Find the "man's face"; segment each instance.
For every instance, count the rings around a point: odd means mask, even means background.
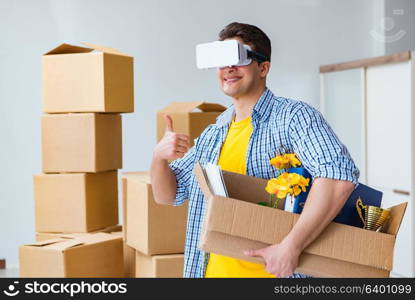
[[[225,94],[231,97],[236,98],[242,97],[250,94],[254,92],[261,87],[261,80],[264,80],[268,71],[267,67],[265,71],[263,64],[270,64],[267,62],[260,64],[253,60],[250,64],[246,66],[234,66],[219,68],[217,70],[217,74],[220,86]],[[243,41],[238,38],[231,38],[237,40],[243,43]]]

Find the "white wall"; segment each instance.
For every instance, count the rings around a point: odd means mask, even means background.
[[[144,170],[149,168],[152,148],[155,144],[155,112],[172,101],[212,101],[229,105],[229,101],[218,88],[214,71],[200,71],[195,68],[194,48],[197,43],[215,40],[220,29],[231,21],[245,22],[257,25],[269,35],[273,44],[272,68],[267,85],[277,94],[301,99],[317,106],[319,101],[319,65],[383,54],[383,48],[376,45],[368,33],[379,20],[376,12],[384,1],[338,0],[233,0],[229,1],[155,0],[125,1],[81,0],[64,1],[54,0],[0,0],[0,132],[1,136],[0,165],[3,169],[0,176],[0,258],[5,257],[10,266],[18,263],[18,245],[34,240],[34,209],[32,175],[41,172],[40,135],[41,97],[40,66],[40,55],[62,42],[78,43],[82,41],[111,46],[135,56],[135,86],[136,112],[123,116],[124,138],[124,169],[120,171]]]

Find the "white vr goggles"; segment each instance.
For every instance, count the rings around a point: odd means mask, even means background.
[[[262,54],[252,50],[250,46],[241,43],[237,40],[227,40],[223,41],[217,41],[196,45],[196,61],[198,69],[218,68],[230,66],[245,66],[250,64],[254,60],[260,62],[269,61],[269,58]]]

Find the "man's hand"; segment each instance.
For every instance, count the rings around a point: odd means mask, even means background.
[[[287,277],[292,275],[296,268],[298,264],[299,256],[301,253],[301,251],[287,242],[282,241],[280,244],[276,244],[265,248],[254,250],[245,250],[244,254],[251,257],[255,256],[259,256],[263,258],[265,262],[266,266],[266,271],[279,277]]]
[[[178,158],[182,158],[188,150],[190,146],[189,142],[189,138],[187,135],[175,133],[173,127],[173,122],[170,116],[165,114],[164,117],[166,128],[165,133],[163,137],[159,142],[155,148],[154,153],[154,158],[160,160],[174,160]]]

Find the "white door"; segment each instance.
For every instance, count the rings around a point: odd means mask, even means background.
[[[384,187],[392,190],[395,189],[411,192],[412,169],[411,138],[411,81],[410,62],[399,63],[377,66],[367,68],[366,78],[367,98],[367,177],[369,185]]]
[[[374,186],[373,187],[383,192],[382,203],[382,207],[386,208],[405,202],[409,202],[397,236],[394,251],[394,266],[390,277],[415,277],[415,273],[414,232],[414,227],[413,218],[414,208],[412,200],[410,196],[395,192],[392,190]]]
[[[321,74],[321,109],[324,116],[335,133],[346,147],[360,171],[360,176],[359,181],[366,184],[365,157],[365,126],[364,122],[365,116],[364,86],[364,68],[357,69],[346,70],[326,73]]]

